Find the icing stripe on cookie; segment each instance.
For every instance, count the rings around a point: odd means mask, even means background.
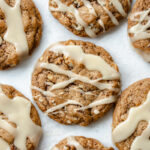
[[[14,130],[16,129],[5,120],[3,120],[0,116],[0,128],[1,128],[9,132],[10,134],[15,135],[16,130]]]
[[[17,54],[21,57],[22,56],[27,55],[29,50],[27,41],[25,31],[24,33],[24,28],[22,18],[20,7],[20,4],[21,0],[16,0],[16,3],[14,7],[9,6],[5,1],[6,0],[0,0],[0,7],[4,13],[6,17],[7,30],[4,36],[4,40],[11,43],[15,46]]]
[[[83,104],[78,102],[74,100],[68,100],[64,103],[58,104],[58,105],[48,109],[46,112],[46,114],[51,113],[57,110],[61,110],[59,109],[66,107],[68,105],[77,105],[81,107],[77,109],[74,110],[76,111],[83,110],[91,108],[102,105],[114,103],[116,101],[116,97],[115,96],[111,96],[103,99],[97,100],[96,100],[88,105],[87,106],[83,106]]]
[[[55,96],[55,94],[49,91],[42,90],[42,89],[35,86],[31,86],[31,89],[36,90],[40,92],[44,95],[49,96],[53,96],[51,97]]]
[[[104,61],[104,59],[103,59],[99,56],[98,56],[91,54],[85,54],[83,51],[82,47],[80,46],[71,45],[67,46],[56,44],[57,45],[55,45],[51,47],[50,46],[50,51],[52,51],[56,53],[61,53],[65,55],[66,57],[70,57],[78,62],[83,63],[88,70],[96,70],[102,73],[103,77],[102,78],[106,80],[117,79],[118,79],[120,75],[117,71]]]
[[[123,8],[123,7],[120,1],[118,0],[110,0],[110,1],[113,5],[118,11],[122,16],[126,17],[127,15]]]
[[[85,150],[81,144],[74,138],[76,137],[70,136],[72,137],[68,137],[67,140],[67,145],[72,146],[74,146],[76,150]],[[56,147],[54,147],[50,150],[61,150],[59,148],[55,146]]]
[[[106,104],[110,104],[115,102],[116,101],[116,97],[115,96],[111,96],[103,99],[97,100],[96,100],[87,106],[83,107],[82,107],[76,110],[83,110],[91,108],[102,105]]]
[[[108,10],[105,6],[106,5],[104,1],[102,0],[97,0],[97,1],[103,8],[109,16],[112,21],[115,25],[119,25],[119,23],[115,16],[112,14],[112,12]]]
[[[74,100],[68,100],[64,103],[62,103],[57,105],[53,107],[48,109],[46,112],[46,114],[53,112],[57,110],[59,110],[64,107],[68,105],[78,105],[82,107],[84,106],[80,103]]]
[[[138,107],[134,107],[129,110],[128,117],[125,121],[121,123],[113,130],[112,134],[114,142],[120,142],[125,140],[131,136],[135,131],[140,121],[146,121],[148,122],[148,126],[147,127],[140,136],[136,137],[133,141],[132,145],[131,146],[131,150],[149,150],[150,144],[150,139],[149,141],[150,133],[150,90],[145,101],[145,102],[139,106]]]
[[[2,39],[0,35],[0,46],[2,43]]]
[[[36,147],[41,136],[42,131],[41,127],[37,125],[34,123],[33,122],[30,117],[31,106],[31,102],[22,97],[17,96],[12,99],[9,98],[3,93],[1,87],[0,90],[0,112],[3,112],[8,118],[8,120],[16,124],[17,127],[15,128],[12,127],[1,118],[0,119],[0,124],[1,128],[3,126],[5,125],[4,129],[9,132],[14,136],[14,145],[19,149],[23,150],[27,150],[26,145],[26,140],[28,136],[34,145]],[[5,123],[3,125],[1,123]]]
[[[71,146],[72,144],[76,149],[77,150],[85,150],[81,144],[74,138],[76,137],[70,136],[72,137],[68,137],[67,140],[67,144]]]
[[[87,8],[88,8],[90,13],[95,15],[96,17],[97,15],[94,8],[91,4],[92,3],[87,0],[82,0],[82,1]]]
[[[149,15],[150,11],[150,7],[148,10],[140,11],[141,12],[136,12],[132,14],[131,14],[129,19],[133,22],[137,23],[131,27],[128,31],[130,34],[134,34],[132,35],[134,36],[130,37],[133,42],[144,39],[149,39],[150,37],[150,32],[147,30],[150,26],[150,17]],[[146,21],[146,22],[144,25],[143,22]]]
[[[53,85],[51,90],[65,87],[71,83],[72,83],[77,80],[81,81],[82,82],[90,84],[98,88],[99,89],[103,90],[106,89],[111,89],[112,91],[113,87],[112,89],[112,84],[108,83],[99,83],[98,81],[102,80],[102,78],[95,80],[91,80],[88,78],[87,77],[76,74],[71,71],[65,70],[54,64],[42,63],[40,65],[41,68],[45,68],[46,69],[51,70],[56,73],[63,74],[71,78],[70,80],[65,81],[58,83],[54,85]]]

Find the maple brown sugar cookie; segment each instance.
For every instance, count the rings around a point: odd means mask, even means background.
[[[34,4],[32,0],[0,0],[0,70],[2,70],[10,68],[15,66],[19,63],[21,59],[28,55],[30,55],[33,51],[35,47],[37,47],[40,41],[41,36],[42,32],[42,20],[38,10]]]
[[[128,30],[129,36],[131,40],[131,42],[137,52],[148,62],[150,62],[150,0],[137,0],[135,3],[128,20]]]
[[[79,36],[86,37],[95,37],[102,33],[107,31],[114,27],[115,26],[119,25],[120,20],[121,20],[126,17],[130,7],[130,0],[50,0],[49,2],[50,10],[53,16],[63,25],[69,30],[75,34]]]
[[[148,150],[150,147],[150,139],[149,141],[150,133],[150,78],[142,80],[141,80],[135,83],[130,86],[121,94],[120,98],[117,103],[114,113],[113,118],[113,129],[112,134],[113,140],[119,150]]]
[[[0,84],[0,149],[3,150],[34,150],[37,146],[39,141],[42,134],[41,122],[38,114],[35,108],[30,101],[26,98],[19,92],[11,86],[5,85]]]
[[[69,125],[73,124],[77,124],[85,126],[103,116],[106,114],[117,100],[117,96],[120,90],[120,76],[117,65],[113,61],[111,56],[101,47],[100,47],[88,42],[69,40],[70,41],[60,42],[54,44],[47,49],[39,60],[36,66],[32,75],[32,93],[33,97],[40,109],[50,117],[60,123]]]
[[[87,138],[82,136],[71,136],[69,137],[68,137],[64,139],[54,146],[51,150],[115,150],[112,148],[105,148],[100,142],[95,139],[91,138]]]

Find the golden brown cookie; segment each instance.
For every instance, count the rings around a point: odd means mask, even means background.
[[[51,150],[79,150],[77,149],[84,150],[115,150],[112,148],[105,148],[100,142],[95,139],[91,138],[87,138],[82,136],[70,136],[72,137],[68,137],[64,139],[54,146]]]
[[[32,75],[32,93],[33,97],[40,109],[50,117],[60,123],[69,125],[74,124],[79,124],[85,126],[103,116],[109,111],[113,104],[117,100],[117,96],[120,90],[120,76],[117,65],[114,62],[111,56],[101,47],[95,45],[89,42],[78,41],[74,40],[68,40],[70,41],[60,42],[54,44],[47,49],[39,60]]]
[[[139,54],[143,56],[143,57],[146,61],[150,62],[150,22],[149,24],[150,16],[150,0],[136,0],[135,4],[134,5],[128,20],[128,30],[129,36],[134,47]]]
[[[114,27],[115,26],[119,25],[120,20],[121,20],[126,17],[130,7],[130,0],[50,0],[49,7],[50,5],[50,10],[53,16],[63,25],[69,30],[75,34],[79,36],[86,37],[95,37],[102,33],[107,31]]]
[[[3,150],[9,149],[12,150],[26,150],[34,150],[38,144],[39,141],[42,133],[41,122],[38,113],[32,103],[23,95],[15,89],[13,87],[6,85],[0,85],[0,149]]]
[[[150,136],[150,109],[150,78],[146,78],[148,79],[141,80],[135,83],[130,86],[125,90],[124,90],[119,99],[116,106],[113,117],[113,129],[112,133],[113,139],[115,143],[119,150],[148,150],[150,146],[149,136]]]
[[[1,0],[0,3],[0,70],[2,70],[10,68],[15,66],[19,63],[21,59],[28,55],[31,55],[33,51],[38,45],[39,44],[42,32],[42,20],[39,12],[32,0]]]

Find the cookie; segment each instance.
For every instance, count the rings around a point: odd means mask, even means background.
[[[32,0],[1,0],[0,3],[0,70],[2,70],[10,68],[15,66],[19,63],[21,59],[28,55],[31,55],[33,51],[38,45],[39,44],[42,32],[42,20],[39,12]]]
[[[148,62],[150,62],[150,22],[149,24],[150,16],[150,0],[137,0],[135,3],[128,20],[128,30],[129,36],[131,40],[131,42],[134,47],[139,54]]]
[[[1,84],[0,87],[0,149],[3,150],[34,150],[38,144],[39,141],[42,133],[41,124],[41,122],[38,114],[35,108],[31,102],[19,92],[17,90],[10,86]]]
[[[72,137],[68,137],[64,139],[54,146],[51,150],[115,150],[112,148],[106,148],[98,141],[96,139],[83,137],[84,136],[70,136]]]
[[[39,60],[32,75],[32,93],[33,97],[40,109],[44,112],[51,118],[55,120],[60,123],[69,125],[73,124],[77,124],[85,126],[101,117],[110,110],[114,102],[116,102],[117,96],[120,90],[120,76],[117,65],[113,62],[112,58],[103,48],[88,42],[79,41],[73,40],[68,41],[55,43],[46,50],[43,55]]]
[[[149,139],[150,135],[150,109],[149,111],[150,105],[150,78],[149,78],[137,82],[128,87],[121,95],[119,100],[116,106],[113,117],[113,129],[112,134],[113,140],[118,148],[120,150],[148,150],[150,147],[150,143]]]
[[[120,20],[121,20],[126,17],[130,7],[130,0],[73,0],[50,0],[49,7],[50,5],[50,10],[52,14],[59,22],[76,35],[83,37],[92,37],[92,38],[97,36],[100,34],[109,30],[115,26],[119,25]]]

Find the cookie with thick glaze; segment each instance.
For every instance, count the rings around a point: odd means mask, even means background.
[[[122,19],[126,17],[130,7],[130,0],[50,0],[49,7],[50,5],[50,10],[53,16],[63,25],[69,30],[75,34],[79,36],[86,37],[95,37],[102,33],[107,31],[114,27],[115,26],[119,25],[119,23]]]
[[[134,5],[128,20],[128,30],[129,36],[131,40],[131,42],[137,52],[148,62],[150,62],[150,22],[149,24],[150,16],[150,0],[136,0],[136,1]]]
[[[42,20],[39,12],[32,0],[1,0],[0,3],[0,70],[2,70],[10,68],[15,66],[25,57],[32,54],[33,50],[37,47],[40,41],[42,32]]]
[[[33,105],[27,98],[14,88],[12,86],[4,85],[0,84],[0,149],[5,150],[18,150],[22,149],[27,150],[34,150],[37,146],[39,141],[42,134],[41,122],[38,113]]]
[[[38,61],[32,75],[32,93],[33,97],[40,109],[50,117],[60,123],[69,125],[74,124],[79,124],[83,126],[86,126],[92,122],[104,116],[110,109],[116,101],[118,94],[120,90],[120,76],[117,65],[114,62],[111,56],[101,47],[94,45],[93,43],[73,40],[68,41],[55,43],[49,47]]]
[[[141,80],[137,82],[136,82],[130,86],[125,90],[124,90],[119,99],[116,106],[113,117],[113,129],[112,134],[113,140],[118,148],[120,150],[137,150],[141,149],[142,150],[149,149],[150,145],[149,139],[150,133],[150,116],[150,109],[149,111],[150,105],[150,78],[146,78],[148,79]]]
[[[81,136],[70,136],[72,137],[68,137],[64,139],[54,146],[51,150],[80,150],[78,149],[83,150],[115,150],[112,148],[107,148],[102,145],[98,140],[92,138],[88,138]]]

